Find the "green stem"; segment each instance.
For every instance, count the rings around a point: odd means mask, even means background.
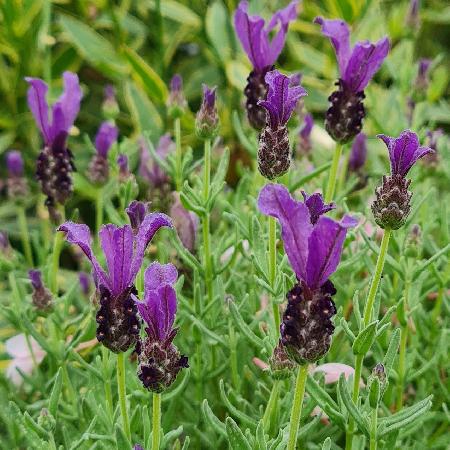
[[[337,142],[336,145],[330,170],[327,188],[325,198],[325,202],[328,203],[332,201],[334,196],[336,181],[339,163],[342,152],[343,145]]]
[[[362,370],[364,355],[357,355],[355,363],[355,371],[353,380],[353,384],[352,399],[355,404],[357,404],[360,388],[360,382]],[[345,450],[352,450],[352,445],[353,437],[355,430],[355,423],[353,419],[354,418],[350,418],[348,428],[346,434],[346,443]]]
[[[50,286],[51,286],[51,290],[54,295],[58,295],[58,281],[59,261],[64,241],[64,236],[65,236],[64,232],[59,231],[55,233],[54,239],[51,267],[50,277],[51,281]]]
[[[102,349],[103,372],[104,382],[105,394],[108,411],[111,419],[113,418],[114,412],[112,394],[111,385],[111,381],[109,376],[109,372],[108,368],[109,364],[109,357],[108,350],[105,346],[101,345]]]
[[[391,231],[390,229],[385,229],[384,232],[378,257],[375,269],[375,273],[372,279],[367,300],[364,311],[364,326],[368,325],[371,319],[373,306],[381,277],[388,248]]]
[[[276,270],[276,219],[270,215],[268,219],[269,229],[269,279],[270,285],[273,289],[275,288]],[[272,298],[272,306],[274,321],[274,333],[277,338],[280,326],[280,320],[279,307],[277,303]]]
[[[175,162],[176,166],[175,168],[176,170],[175,176],[176,180],[176,188],[179,193],[182,189],[183,180],[182,167],[182,159],[181,136],[181,127],[180,118],[175,118],[174,123],[176,146]]]
[[[296,381],[295,391],[294,398],[292,406],[289,430],[289,435],[287,447],[287,450],[295,450],[296,446],[297,436],[299,428],[304,396],[307,377],[308,375],[308,364],[299,366]]]
[[[401,338],[399,352],[399,356],[398,377],[397,384],[396,407],[397,412],[402,409],[403,403],[403,389],[405,380],[406,370],[406,356],[408,333],[408,325],[401,327]]]
[[[97,235],[103,223],[103,203],[104,199],[103,197],[104,191],[103,193],[103,188],[99,188],[97,192],[96,199],[96,227]]]
[[[264,414],[263,418],[263,422],[264,430],[268,433],[271,428],[271,420],[273,416],[274,412],[276,412],[276,406],[278,402],[280,388],[281,386],[281,380],[274,380],[274,381],[270,395]]]
[[[62,370],[63,383],[66,388],[67,399],[71,405],[75,405],[76,400],[76,393],[73,386],[68,373],[67,366],[66,362],[62,362],[61,366]]]
[[[210,189],[211,143],[209,139],[206,139],[204,145],[204,168],[203,191],[203,198],[206,211],[202,217],[203,246],[204,256],[205,278],[206,289],[207,291],[208,305],[213,301],[213,289],[212,282],[213,275],[211,254],[210,231],[210,217],[208,203],[210,193]]]
[[[17,206],[17,212],[18,224],[20,232],[23,249],[27,263],[31,267],[33,267],[33,260],[32,251],[30,243],[30,239],[29,235],[26,215],[25,208],[21,206]]]
[[[152,423],[152,450],[159,450],[160,446],[161,422],[161,394],[157,393],[153,393],[153,398]]]
[[[371,416],[370,437],[370,450],[377,450],[377,408],[373,408]]]
[[[125,371],[125,354],[120,352],[117,356],[117,374],[118,390],[120,406],[121,413],[124,431],[129,441],[131,442],[131,436],[128,415],[126,401]]]
[[[340,196],[343,192],[343,190],[347,176],[349,159],[350,157],[350,151],[347,151],[343,159],[343,164],[342,164],[337,185],[337,191]]]

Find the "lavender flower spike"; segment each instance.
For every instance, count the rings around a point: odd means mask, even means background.
[[[350,44],[350,31],[345,21],[339,19],[329,20],[317,17],[314,22],[321,25],[322,33],[329,38],[335,50],[340,72],[340,77],[338,83],[339,88],[329,98],[331,104],[326,117],[326,128],[331,137],[338,142],[344,143],[349,141],[361,131],[362,123],[365,113],[363,102],[364,97],[364,90],[372,78],[379,69],[387,55],[389,50],[389,41],[386,36],[374,44],[368,41],[359,42],[351,49]]]
[[[33,78],[25,78],[30,86],[27,93],[28,105],[42,134],[44,141],[44,147],[41,151],[37,160],[36,175],[41,185],[41,189],[47,197],[46,203],[54,220],[58,220],[57,214],[55,210],[55,203],[64,204],[72,192],[72,186],[71,173],[74,169],[73,160],[73,155],[67,147],[67,137],[79,111],[82,94],[77,75],[70,72],[63,72],[64,91],[50,111],[46,98],[48,87],[41,79]]]
[[[203,139],[211,139],[217,134],[219,125],[219,119],[216,104],[216,87],[210,88],[205,84],[203,84],[203,97],[201,106],[196,116],[196,132],[199,137]]]
[[[183,81],[181,75],[175,74],[171,80],[170,85],[170,91],[167,103],[169,116],[173,118],[178,118],[183,115],[184,111],[187,107],[187,102],[184,95],[183,90]]]
[[[410,210],[410,201],[412,194],[408,189],[411,180],[405,178],[409,171],[416,161],[426,155],[434,152],[432,148],[420,146],[418,136],[410,130],[406,130],[401,133],[399,137],[395,138],[384,135],[377,135],[388,147],[391,169],[391,176],[383,176],[382,185],[376,188],[376,199],[372,205],[372,211],[374,215],[376,223],[382,228],[397,229],[404,225],[409,214]]]
[[[8,170],[7,189],[8,194],[9,198],[14,199],[20,199],[26,197],[28,193],[28,186],[27,181],[24,176],[24,164],[21,152],[14,150],[12,150],[7,153],[6,158],[6,165]]]
[[[236,11],[234,21],[236,33],[253,66],[254,70],[249,75],[247,79],[248,83],[244,91],[247,98],[246,106],[248,118],[250,123],[255,129],[259,130],[264,126],[265,120],[265,114],[261,107],[258,106],[257,102],[265,98],[267,90],[265,79],[266,73],[274,68],[274,64],[282,50],[284,46],[289,23],[296,19],[298,1],[293,1],[285,8],[276,12],[266,26],[264,19],[256,15],[252,16],[248,14],[248,1],[241,1]],[[279,28],[271,40],[270,36],[275,27],[279,25]]]
[[[144,321],[146,326],[145,330],[147,335],[145,339],[138,344],[137,349],[139,359],[138,376],[146,389],[159,393],[166,389],[174,382],[179,371],[183,368],[188,367],[188,358],[179,353],[173,342],[178,330],[173,328],[177,305],[176,292],[174,286],[178,276],[176,268],[171,264],[162,265],[156,262],[148,267],[144,275],[145,292],[143,303],[133,296],[140,315]]]
[[[33,289],[32,298],[34,306],[39,310],[43,311],[47,311],[51,309],[53,305],[53,298],[51,292],[43,285],[41,273],[39,270],[30,270],[28,273]]]
[[[265,80],[269,87],[267,100],[258,101],[258,105],[262,106],[267,111],[266,124],[259,137],[258,161],[258,167],[262,175],[269,179],[273,179],[286,173],[290,165],[290,147],[288,135],[288,131],[286,125],[300,97],[307,95],[305,90],[301,85],[293,86],[289,86],[290,79],[276,70],[266,73]]]
[[[315,208],[310,199],[314,197],[314,203],[320,203],[321,198],[304,195],[309,206],[292,198],[286,187],[278,184],[268,184],[259,192],[258,207],[263,214],[276,217],[281,225],[281,234],[289,261],[299,281],[287,295],[288,303],[280,330],[282,343],[291,359],[300,364],[305,364],[320,359],[329,349],[334,328],[331,319],[337,310],[331,297],[337,292],[329,278],[338,266],[347,231],[356,225],[356,220],[346,215],[339,223],[321,214],[329,210],[331,205],[325,205],[321,208]]]
[[[88,172],[90,180],[95,183],[102,184],[108,180],[109,172],[109,167],[107,159],[108,152],[112,146],[117,140],[119,131],[116,126],[108,122],[103,122],[100,127],[95,138],[95,147],[97,152],[93,157],[89,165]]]
[[[99,237],[108,268],[107,272],[102,268],[92,251],[90,234],[89,229],[86,225],[66,222],[57,229],[66,233],[66,241],[78,245],[91,262],[93,270],[97,296],[99,299],[100,307],[96,317],[98,325],[97,330],[97,340],[115,353],[123,352],[136,343],[139,332],[139,322],[136,315],[137,311],[130,294],[136,293],[134,285],[135,278],[142,264],[146,247],[160,227],[173,227],[170,218],[164,214],[158,213],[152,213],[146,215],[135,234],[130,224],[121,227],[111,224],[103,225],[99,232]]]

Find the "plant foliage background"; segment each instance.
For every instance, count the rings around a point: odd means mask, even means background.
[[[69,143],[76,160],[75,193],[66,208],[66,216],[95,228],[95,190],[84,177],[93,149],[90,142],[102,120],[103,90],[108,83],[116,87],[120,113],[116,120],[120,131],[119,150],[129,156],[131,169],[136,173],[139,157],[138,139],[144,132],[155,145],[164,132],[174,133],[166,111],[169,79],[176,73],[182,74],[189,112],[182,117],[182,147],[192,147],[194,167],[185,177],[196,187],[195,162],[201,159],[203,146],[194,133],[195,114],[201,103],[201,84],[217,85],[221,136],[212,150],[213,188],[218,191],[210,219],[215,267],[214,300],[207,305],[202,275],[169,232],[161,233],[150,249],[151,259],[178,262],[184,269],[178,287],[177,346],[189,356],[191,366],[163,396],[163,448],[280,448],[279,431],[288,426],[294,379],[283,380],[270,431],[264,437],[260,425],[274,381],[255,358],[267,363],[273,349],[272,321],[267,302],[266,220],[257,210],[255,201],[261,182],[255,174],[256,136],[246,122],[242,93],[250,67],[235,35],[232,18],[238,3],[232,0],[200,1],[84,1],[13,0],[0,2],[0,160],[11,147],[22,151],[32,192],[25,204],[35,265],[48,274],[52,252],[52,229],[48,227],[41,194],[33,177],[41,140],[26,103],[26,76],[42,77],[51,85],[50,99],[61,91],[60,76],[65,69],[78,73],[84,94],[81,110]],[[332,144],[322,126],[337,70],[331,46],[312,22],[315,16],[341,17],[351,24],[354,39],[376,39],[387,33],[392,43],[388,58],[366,91],[367,116],[364,127],[368,139],[367,186],[354,192],[355,178],[343,179],[336,202],[341,210],[357,213],[361,224],[348,238],[341,263],[332,280],[338,289],[333,345],[324,362],[337,362],[353,366],[352,338],[359,331],[354,302],[363,304],[375,263],[380,240],[369,208],[374,189],[389,165],[385,148],[374,136],[379,133],[395,136],[410,127],[425,141],[427,130],[450,129],[449,78],[450,7],[444,1],[423,1],[416,24],[407,23],[409,1],[303,1],[297,20],[290,25],[286,45],[276,67],[285,73],[302,72],[306,109],[313,113],[316,123],[311,161],[297,160],[288,175],[291,189],[324,190],[328,172],[311,172],[331,160]],[[14,204],[2,193],[0,200],[0,229],[8,232],[14,253],[0,255],[0,448],[128,448],[120,427],[119,411],[109,416],[104,395],[106,379],[115,385],[113,356],[104,364],[95,340],[94,308],[79,287],[77,272],[88,267],[68,245],[62,253],[56,311],[43,318],[34,311]],[[379,443],[385,448],[448,449],[449,403],[448,329],[450,265],[444,250],[449,242],[449,141],[445,135],[439,139],[437,165],[418,164],[413,175],[413,210],[406,225],[392,239],[376,308],[384,324],[364,362],[363,381],[382,360],[403,319],[411,321],[403,393],[405,406],[412,407],[425,399],[427,407],[406,414],[411,420],[398,421]],[[324,409],[326,391],[347,421],[348,413],[337,384],[324,385],[323,377],[314,376],[317,383],[307,388],[299,440],[305,448],[344,448],[344,430],[337,420],[309,416],[317,404]],[[136,361],[127,359],[126,378],[133,441],[148,449],[151,432],[151,396],[135,377]],[[4,374],[11,358],[2,342],[19,333],[31,335],[47,353],[40,366],[15,386]],[[132,199],[112,177],[104,205],[105,223],[124,223],[123,198]],[[408,117],[408,101],[414,93],[419,58],[433,58],[429,86],[418,97],[411,121]],[[281,304],[294,279],[279,242],[275,298]],[[380,418],[395,413],[398,361],[394,358],[388,387],[380,409]],[[266,17],[286,3],[253,1],[250,7]],[[138,177],[136,198],[153,201],[155,196]],[[295,116],[289,124],[293,143],[300,124]],[[421,238],[411,242],[411,225],[420,224]],[[402,299],[408,294],[409,320],[402,317]],[[365,438],[359,434],[354,448],[364,448]],[[195,257],[200,254],[201,240],[198,236]],[[6,178],[6,166],[0,165],[0,175]],[[361,408],[368,404],[363,390]]]

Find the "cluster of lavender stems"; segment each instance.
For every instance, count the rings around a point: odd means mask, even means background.
[[[262,187],[259,210],[268,217],[268,274],[269,286],[275,293],[277,278],[277,219],[281,225],[281,237],[303,296],[310,291],[315,295],[331,282],[328,278],[336,270],[347,230],[356,225],[352,218],[345,218],[339,223],[328,217],[320,217],[320,226],[337,227],[336,239],[341,239],[337,254],[325,260],[323,264],[333,266],[327,274],[313,275],[315,268],[303,269],[293,255],[292,240],[286,229],[289,221],[273,210],[269,199],[261,198],[272,189],[270,195],[279,196],[286,208],[291,207],[308,215],[304,226],[310,230],[303,242],[314,242],[320,232],[319,217],[331,210],[337,183],[343,184],[347,170],[359,171],[359,163],[349,154],[339,172],[339,166],[346,144],[366,137],[361,131],[362,126],[364,89],[380,67],[390,48],[386,37],[377,43],[361,42],[350,48],[348,28],[344,21],[316,19],[324,35],[329,37],[336,51],[340,73],[338,94],[330,97],[332,105],[327,116],[327,129],[336,142],[324,198],[320,194],[304,195],[304,202],[298,202],[291,197],[287,198],[279,179],[289,170],[290,144],[285,139],[288,121],[299,100],[306,92],[300,85],[292,86],[291,79],[273,68],[282,49],[289,22],[295,19],[297,2],[276,13],[267,30],[260,27],[261,18],[247,15],[247,2],[242,1],[236,14],[236,32],[253,65],[253,75],[259,74],[261,98],[256,98],[256,103],[250,103],[249,120],[257,107],[266,114],[265,125],[259,131],[260,151],[288,148],[287,168],[276,172],[282,163],[280,153],[262,154],[259,165],[262,175],[275,182]],[[375,301],[388,251],[390,237],[394,230],[403,226],[409,213],[409,202],[411,195],[406,175],[417,160],[433,152],[429,147],[421,147],[416,134],[406,129],[398,138],[378,135],[388,148],[392,175],[383,178],[372,207],[377,224],[383,228],[383,236],[364,308],[363,323],[365,328],[371,323]],[[211,153],[212,141],[218,133],[218,117],[216,101],[216,90],[204,86],[202,104],[196,118],[196,131],[204,146],[202,200],[205,207],[200,215],[202,231],[204,277],[207,305],[214,301],[214,271],[211,248],[211,230],[209,202],[211,198]],[[273,335],[276,340],[281,339],[289,357],[298,368],[295,382],[287,448],[292,450],[296,447],[309,364],[318,359],[293,356],[296,344],[288,343],[291,336],[286,330],[291,320],[285,312],[282,320],[278,303],[272,297]],[[91,165],[91,181],[98,184],[95,191],[96,231],[99,236],[104,226],[104,189],[108,176],[107,153],[117,140],[118,132],[114,122],[115,112],[114,96],[110,91],[104,103],[110,118],[96,140],[97,159]],[[184,182],[183,150],[181,142],[181,119],[187,106],[183,93],[181,76],[177,75],[172,78],[167,106],[168,115],[172,119],[175,139],[175,157],[174,184],[178,193],[183,194]],[[45,142],[45,150],[61,144],[66,151],[65,141],[77,114],[81,96],[72,103],[63,97],[53,108],[53,123],[37,119]],[[65,239],[78,244],[88,256],[84,240],[68,236],[71,232],[65,222],[63,201],[58,209],[61,224],[54,235],[48,295],[58,296],[58,282],[59,260]],[[126,437],[131,442],[126,393],[125,370],[125,351],[117,351],[117,379],[120,410]],[[161,393],[155,390],[153,394],[153,449],[160,449],[161,425]],[[397,408],[401,409],[405,367],[405,360],[408,324],[401,327],[401,339]],[[33,267],[33,256],[28,237],[25,210],[18,204],[19,227],[23,232],[23,246],[28,265]],[[281,382],[275,378],[263,419],[264,426],[267,431],[271,425],[272,408],[276,407]],[[365,353],[356,356],[353,380],[352,401],[358,403],[361,375]],[[137,287],[137,297],[143,297],[144,272],[140,265],[126,289]],[[346,449],[351,450],[356,429],[354,420],[350,417],[346,437]],[[110,379],[105,379],[105,394],[110,416],[114,410]],[[97,293],[101,293],[101,270],[93,262]],[[110,354],[106,345],[102,345],[102,358],[105,371],[109,364]],[[270,42],[269,33],[278,22],[280,27],[279,40]],[[342,98],[354,105],[359,116],[351,117],[352,110],[345,110]],[[65,364],[63,370],[70,396],[75,399]],[[405,288],[405,307],[406,311],[411,281],[408,277]],[[58,108],[70,117],[58,124]],[[312,197],[322,205],[318,210],[308,202]],[[35,113],[36,104],[44,101],[29,99],[30,107]],[[370,448],[376,449],[376,436],[371,435]],[[10,162],[10,173],[14,172],[14,162]],[[98,177],[101,167],[107,170]],[[324,296],[334,305],[329,294]],[[151,328],[142,312],[142,319]],[[357,71],[361,67],[366,67],[365,72]],[[168,222],[158,226],[172,226]],[[36,280],[37,274],[29,274]]]

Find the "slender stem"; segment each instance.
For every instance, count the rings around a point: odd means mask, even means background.
[[[268,219],[269,231],[269,279],[270,285],[273,289],[275,288],[276,270],[276,219],[270,215]],[[272,298],[272,305],[274,321],[274,332],[275,336],[278,336],[280,325],[280,320],[279,307],[277,303]]]
[[[308,374],[308,366],[307,364],[299,366],[296,381],[295,391],[291,414],[287,450],[295,450],[296,446],[297,436],[299,428],[305,390],[306,382]]]
[[[264,430],[268,433],[271,428],[271,420],[273,415],[276,410],[276,406],[278,402],[280,388],[281,386],[281,380],[274,380],[274,381],[270,395],[264,414],[263,418],[263,422]]]
[[[33,369],[36,369],[38,365],[36,360],[34,352],[31,344],[30,337],[28,333],[23,333],[25,334],[25,338],[28,350],[29,350],[33,365]]]
[[[181,129],[180,118],[175,118],[174,123],[175,134],[176,146],[176,153],[175,157],[176,167],[176,171],[175,175],[176,181],[176,188],[179,193],[182,189],[183,180],[182,171],[182,159],[181,136]]]
[[[161,422],[161,394],[157,393],[153,393],[153,398],[152,423],[152,450],[159,450],[160,446]]]
[[[213,301],[213,292],[212,279],[213,277],[211,253],[210,232],[210,216],[208,206],[207,204],[209,199],[210,185],[211,143],[209,139],[206,139],[204,145],[204,168],[203,191],[203,198],[206,211],[202,217],[203,246],[204,256],[205,278],[206,289],[207,291],[208,305]]]
[[[59,231],[55,233],[54,239],[51,268],[50,276],[51,282],[50,284],[52,293],[57,296],[58,290],[58,279],[59,263],[60,255],[62,250],[64,239],[64,233]]]
[[[108,371],[109,361],[109,356],[108,349],[102,345],[102,352],[103,370],[104,384],[106,401],[110,418],[112,419],[114,414],[113,401],[112,397],[111,382],[109,375],[109,369]]]
[[[408,329],[408,325],[401,327],[401,338],[399,352],[399,356],[398,377],[397,384],[396,407],[397,412],[402,409],[403,403],[403,389],[405,380],[406,370],[406,353],[407,349]]]
[[[371,416],[370,437],[370,450],[377,450],[377,408],[373,408]]]
[[[126,401],[125,371],[125,354],[120,352],[117,356],[117,374],[118,390],[120,406],[121,413],[124,431],[129,441],[131,442],[131,436],[128,415]]]
[[[339,175],[339,177],[337,185],[337,190],[339,195],[341,195],[342,194],[346,179],[347,178],[348,166],[350,155],[350,151],[347,151],[344,155],[343,161]]]
[[[25,208],[21,206],[17,206],[17,212],[18,224],[21,236],[22,243],[23,249],[27,263],[31,268],[33,265],[33,260],[32,251],[30,243],[30,238],[28,230],[27,220],[26,215]]]
[[[382,240],[380,250],[377,261],[375,271],[370,287],[368,296],[365,307],[364,314],[364,326],[368,325],[371,319],[373,306],[381,277],[387,252],[391,231],[390,229],[385,229]]]
[[[73,386],[72,382],[71,382],[67,368],[67,364],[66,362],[62,362],[61,366],[62,370],[62,374],[64,385],[66,388],[67,399],[68,399],[70,404],[75,405],[76,393]]]
[[[97,192],[96,201],[96,227],[97,235],[103,223],[103,202],[104,200],[103,193],[104,195],[103,188],[99,188]]]
[[[380,249],[376,264],[375,273],[372,279],[364,311],[364,326],[367,326],[371,320],[373,307],[376,295],[381,277],[387,252],[391,231],[390,229],[385,229],[384,232]],[[358,400],[360,387],[360,381],[362,370],[364,355],[357,355],[355,363],[355,371],[353,383],[352,401],[356,404]],[[355,424],[352,418],[350,417],[348,429],[346,435],[346,450],[352,450],[352,445],[353,437],[355,429]]]
[[[342,152],[343,145],[337,142],[336,145],[330,170],[327,188],[325,198],[325,202],[328,203],[332,201],[334,196],[336,181],[339,163]]]

